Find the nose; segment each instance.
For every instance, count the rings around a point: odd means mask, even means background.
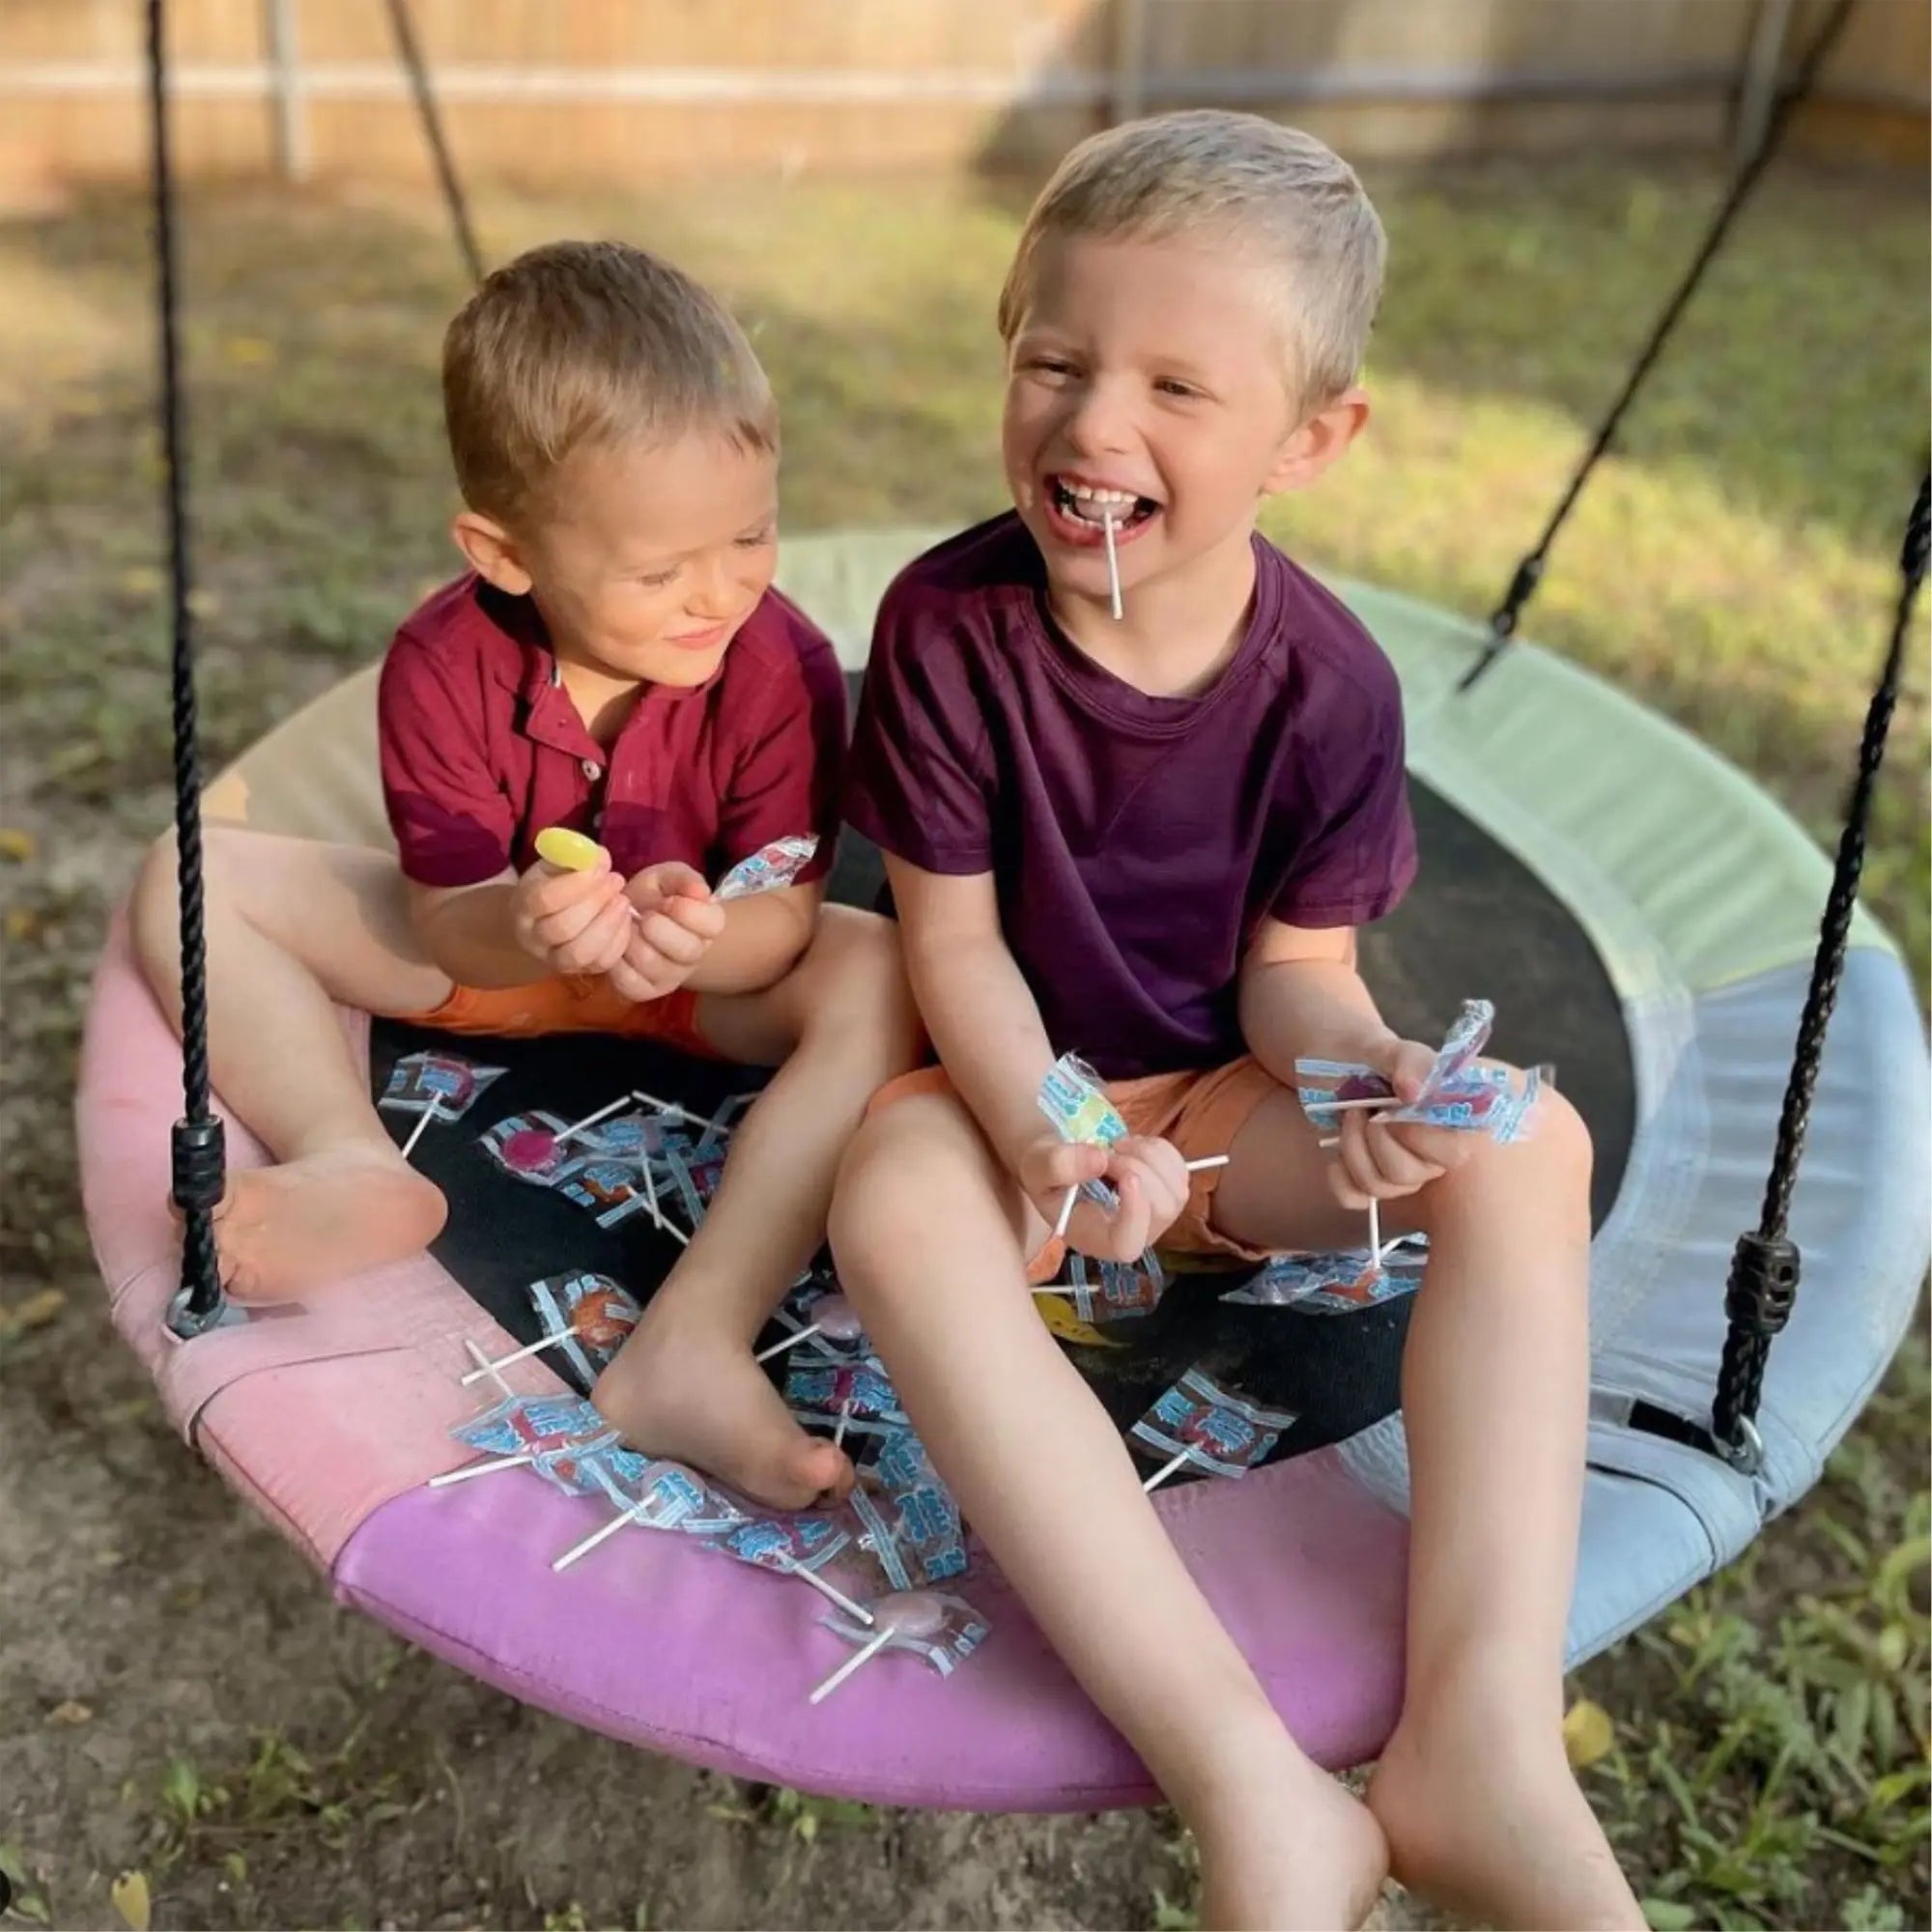
[[[687,605],[687,614],[704,623],[722,622],[734,614],[740,601],[728,557],[714,552],[703,559],[696,572]]]
[[[1084,384],[1074,398],[1065,427],[1065,438],[1075,454],[1090,457],[1121,453],[1131,447],[1134,438],[1132,412],[1122,385],[1104,377],[1096,377]]]

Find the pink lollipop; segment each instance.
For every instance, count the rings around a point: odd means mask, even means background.
[[[755,1360],[762,1362],[780,1354],[815,1335],[823,1334],[828,1340],[848,1345],[862,1340],[864,1336],[863,1322],[857,1312],[841,1293],[830,1293],[813,1302],[809,1311],[812,1319],[810,1324],[757,1354]]]
[[[873,1633],[861,1648],[810,1692],[810,1703],[819,1704],[870,1659],[895,1640],[916,1642],[934,1637],[946,1628],[949,1613],[946,1600],[931,1591],[894,1592],[876,1600],[872,1605]]]

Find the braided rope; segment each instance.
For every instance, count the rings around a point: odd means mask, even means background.
[[[467,200],[457,174],[427,69],[406,0],[388,0],[388,13],[398,50],[410,76],[412,93],[459,247],[472,282],[480,284],[486,271],[471,221]]]
[[[1744,1428],[1756,1415],[1772,1338],[1788,1322],[1799,1281],[1799,1251],[1787,1236],[1789,1213],[1826,1037],[1837,997],[1864,858],[1872,800],[1898,692],[1913,610],[1926,576],[1932,516],[1932,471],[1920,479],[1900,552],[1900,585],[1887,656],[1866,714],[1859,755],[1783,1103],[1757,1231],[1742,1236],[1735,1251],[1726,1297],[1728,1324],[1713,1412],[1713,1434],[1729,1454],[1742,1458],[1750,1446]]]
[[[194,1333],[216,1314],[221,1302],[213,1216],[222,1192],[223,1157],[221,1124],[211,1109],[199,769],[190,596],[192,586],[184,404],[181,381],[173,177],[167,109],[167,67],[162,0],[147,0],[147,53],[163,472],[163,511],[170,559],[171,687],[182,996],[184,1118],[173,1128],[173,1198],[184,1218],[180,1329]]]
[[[1466,692],[1485,676],[1515,637],[1521,611],[1541,582],[1553,541],[1567,521],[1589,479],[1614,440],[1624,417],[1721,246],[1735,219],[1773,158],[1794,111],[1807,95],[1849,16],[1853,0],[1837,0],[1790,85],[1781,92],[1758,148],[1739,171],[1690,269],[1669,300],[1533,549],[1520,562],[1505,596],[1490,618],[1492,636],[1483,653],[1459,682],[1458,692]]]

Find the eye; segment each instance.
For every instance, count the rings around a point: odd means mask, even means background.
[[[666,587],[675,580],[678,574],[678,568],[674,566],[664,571],[640,574],[636,580],[638,583],[645,587],[654,588]]]
[[[1027,371],[1052,381],[1056,381],[1070,377],[1075,373],[1073,365],[1065,358],[1052,355],[1040,355],[1026,358],[1022,365]]]
[[[1176,379],[1158,379],[1154,385],[1158,392],[1171,397],[1189,400],[1201,399],[1204,392],[1192,385]]]
[[[734,540],[737,547],[747,550],[762,549],[774,541],[776,534],[775,528],[768,527],[758,532],[740,536]]]

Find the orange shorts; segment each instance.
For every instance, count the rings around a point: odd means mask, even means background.
[[[1186,1071],[1107,1083],[1104,1091],[1134,1135],[1168,1139],[1186,1160],[1226,1152],[1254,1111],[1281,1086],[1252,1056],[1247,1056],[1205,1072]],[[1264,1260],[1267,1255],[1231,1239],[1211,1225],[1212,1200],[1225,1169],[1216,1166],[1190,1174],[1190,1194],[1179,1215],[1158,1242],[1162,1254]],[[873,1114],[915,1094],[952,1094],[957,1093],[944,1067],[931,1065],[890,1082],[874,1095],[867,1111]],[[1028,1280],[1037,1283],[1053,1280],[1065,1257],[1065,1241],[1050,1239],[1028,1264]]]
[[[714,1060],[720,1057],[703,1036],[696,1021],[699,995],[685,987],[644,1004],[625,1001],[611,986],[608,977],[556,976],[516,988],[456,987],[437,1009],[401,1016],[410,1023],[461,1035],[485,1035],[517,1038],[574,1033],[597,1033],[658,1042],[697,1057]]]

